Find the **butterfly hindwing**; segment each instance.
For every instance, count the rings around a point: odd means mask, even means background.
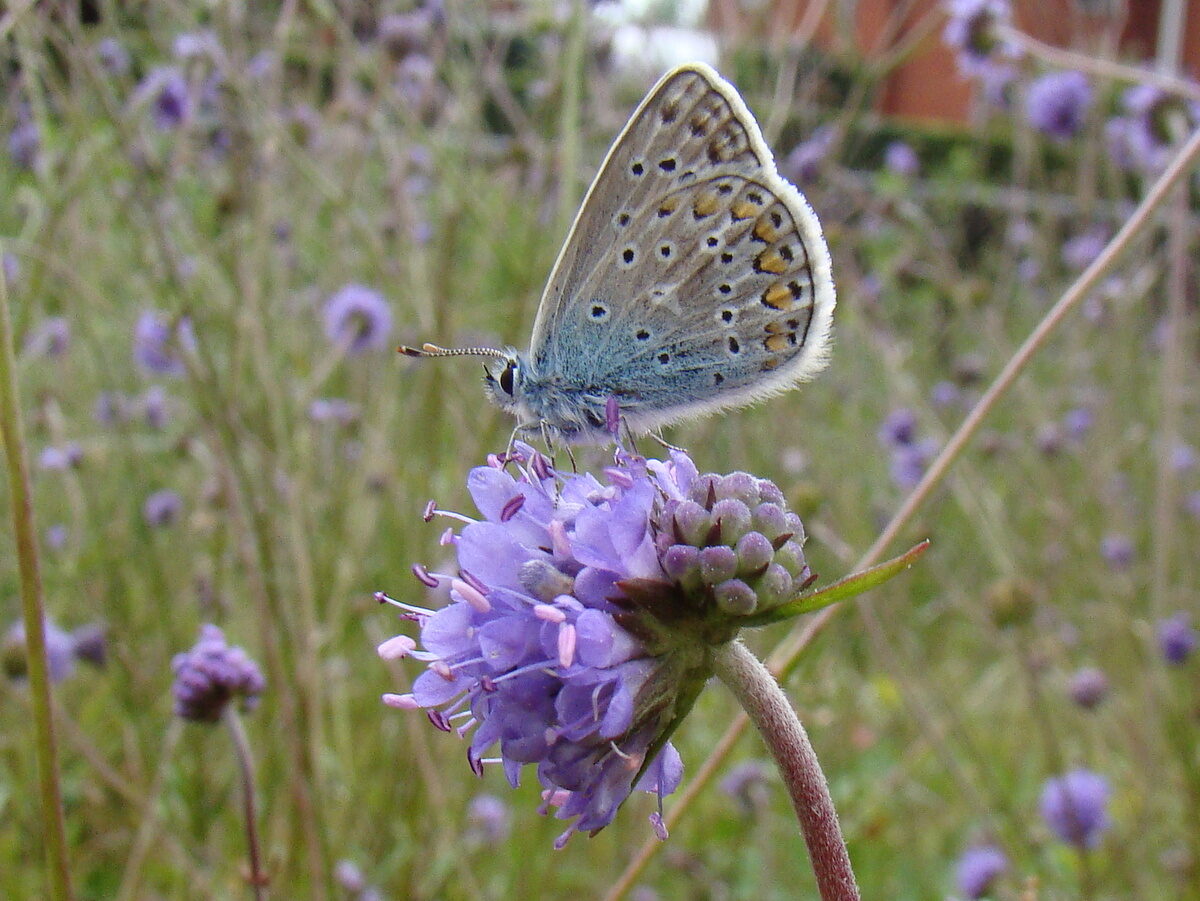
[[[755,121],[734,89],[708,67],[695,63],[670,72],[647,97],[615,143],[586,198],[549,281],[534,328],[531,355],[540,371],[554,373],[568,383],[618,395],[626,417],[644,429],[704,412],[744,404],[786,388],[817,371],[823,363],[834,302],[828,252],[816,218],[799,192],[779,176]]]

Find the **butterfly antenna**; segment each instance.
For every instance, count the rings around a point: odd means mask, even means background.
[[[401,345],[396,349],[402,354],[413,357],[481,356],[508,359],[508,355],[501,351],[493,348],[483,347],[445,348],[429,343],[425,343],[419,348],[412,347],[407,345]]]

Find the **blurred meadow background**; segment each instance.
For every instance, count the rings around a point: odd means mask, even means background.
[[[507,444],[512,423],[484,400],[476,361],[412,361],[393,352],[397,342],[525,346],[542,286],[590,177],[644,91],[672,64],[703,58],[739,87],[780,161],[824,222],[839,293],[832,364],[813,384],[756,407],[669,430],[704,471],[746,470],[776,480],[806,522],[808,559],[824,585],[848,572],[1018,346],[1124,222],[1200,117],[1197,4],[1070,0],[1017,7],[1013,32],[972,32],[968,14],[1002,17],[1007,3],[742,0],[588,4],[561,2],[10,2],[0,13],[0,251],[15,340],[46,610],[67,846],[75,895],[86,899],[250,898],[237,764],[224,730],[173,716],[172,661],[211,622],[260,665],[266,688],[243,719],[256,765],[262,856],[272,898],[406,899],[602,897],[648,839],[652,797],[635,795],[603,833],[551,850],[562,823],[539,814],[536,779],[510,791],[499,770],[473,776],[461,741],[380,703],[380,693],[406,690],[420,664],[384,665],[373,648],[405,625],[372,592],[425,603],[411,563],[445,564],[439,525],[421,521],[426,500],[472,514],[465,473]],[[1200,475],[1197,180],[1191,176],[1034,358],[888,552],[931,537],[932,549],[913,570],[839,612],[785,682],[825,768],[865,898],[1200,899],[1200,655],[1192,653],[1200,603]],[[636,879],[636,899],[815,898],[813,879],[788,802],[756,736],[747,735]],[[6,630],[0,689],[0,896],[48,898],[8,488],[0,596]],[[690,778],[737,712],[728,691],[712,685],[675,737]],[[1086,835],[1064,835],[1048,780],[1078,772]],[[1182,19],[1126,40],[1147,5]],[[1053,18],[1057,50],[1018,37]],[[779,625],[745,637],[765,654],[788,633]],[[580,468],[599,468],[608,451],[581,449]],[[1181,76],[1148,81],[1155,59]],[[923,78],[898,77],[923,59]]]

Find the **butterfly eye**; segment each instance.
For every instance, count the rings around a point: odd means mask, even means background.
[[[509,361],[504,369],[501,373],[498,380],[501,388],[507,395],[512,396],[514,391],[514,377],[517,366],[516,361]]]

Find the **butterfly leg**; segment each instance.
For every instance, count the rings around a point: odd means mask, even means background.
[[[665,449],[671,451],[686,453],[686,449],[674,445],[670,443],[662,436],[661,431],[651,432],[651,437]]]

